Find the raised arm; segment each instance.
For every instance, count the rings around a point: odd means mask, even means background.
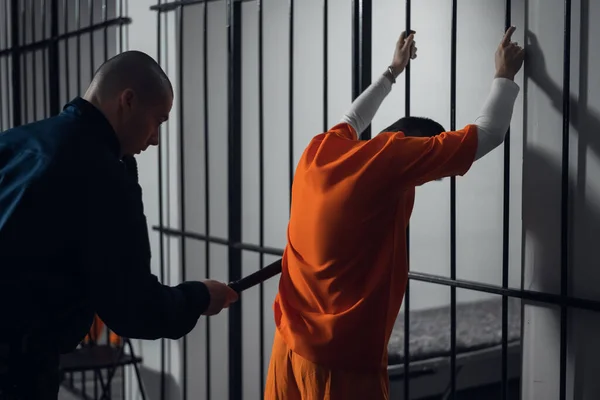
[[[507,30],[497,50],[495,58],[496,66],[496,74],[489,94],[482,108],[480,116],[474,121],[478,129],[478,145],[475,157],[475,161],[481,158],[503,143],[505,136],[510,124],[516,99],[519,92],[519,87],[514,81],[515,76],[522,66],[524,57],[524,50],[510,39],[516,28],[512,27]]]
[[[349,110],[345,113],[340,122],[349,124],[356,132],[359,138],[371,122],[383,101],[391,91],[392,85],[396,79],[404,70],[410,60],[417,57],[417,50],[414,38],[415,31],[411,31],[410,35],[406,38],[406,32],[403,32],[397,42],[391,66],[373,82],[352,104]]]

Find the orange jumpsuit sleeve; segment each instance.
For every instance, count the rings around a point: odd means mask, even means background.
[[[386,133],[391,152],[390,167],[404,187],[413,187],[421,185],[427,182],[451,176],[464,175],[470,168],[474,161],[477,148],[477,126],[468,124],[464,129],[443,133],[429,138],[413,137],[406,137],[401,133]]]

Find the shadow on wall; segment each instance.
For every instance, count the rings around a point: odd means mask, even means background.
[[[161,399],[161,389],[160,385],[161,381],[161,375],[160,371],[153,370],[141,365],[140,370],[141,377],[144,385],[147,400]],[[178,399],[182,398],[182,391],[180,386],[171,374],[166,374],[165,381],[165,399]]]
[[[576,166],[576,173],[570,173],[568,182],[569,196],[569,295],[599,300],[597,283],[600,278],[600,271],[597,266],[600,253],[598,243],[600,236],[600,210],[592,198],[600,198],[596,193],[588,193],[587,166],[590,159],[600,159],[600,113],[588,106],[590,45],[589,0],[581,0],[580,32],[572,31],[573,40],[580,43],[578,96],[570,95],[570,116],[571,132],[575,134],[577,159],[570,163],[572,168]],[[560,289],[560,261],[556,259],[560,252],[560,232],[555,228],[560,226],[560,203],[562,171],[561,160],[527,144],[527,110],[524,110],[524,135],[525,155],[523,169],[523,185],[530,189],[523,199],[523,230],[535,240],[534,269],[531,282],[535,282],[535,290],[557,293]],[[600,345],[596,339],[600,329],[600,319],[596,313],[577,310],[569,314],[573,328],[569,333],[569,367],[573,373],[572,383],[574,398],[579,399],[592,394],[596,397],[600,392],[600,381],[592,374],[600,354]],[[555,83],[548,74],[543,53],[533,32],[526,31],[527,55],[525,70],[526,78],[546,94],[557,111],[562,113],[563,101],[562,85]],[[556,327],[560,326],[557,313]]]
[[[586,169],[588,152],[591,157],[600,158],[600,114],[588,106],[588,68],[589,0],[582,0],[580,44],[581,48],[579,64],[579,97],[570,95],[570,118],[571,126],[577,134],[577,164],[576,177],[569,175],[569,194],[570,198],[569,227],[571,254],[570,281],[577,280],[577,296],[593,298],[597,292],[596,271],[585,266],[598,259],[597,254],[590,254],[597,246],[597,239],[600,235],[600,214],[597,207],[586,199],[587,174]],[[556,159],[534,147],[527,147],[527,113],[524,113],[524,134],[526,158],[524,162],[523,185],[534,189],[523,200],[524,209],[528,212],[523,214],[523,229],[531,233],[537,242],[536,248],[546,253],[560,245],[560,233],[554,228],[559,225],[560,215],[550,215],[544,205],[550,201],[560,206],[562,170],[561,160]],[[528,30],[527,35],[527,51],[526,76],[544,92],[558,111],[562,113],[562,86],[551,80],[547,72],[544,57],[535,35]],[[560,287],[544,280],[561,275],[559,271],[536,271],[535,280],[540,291],[554,292]],[[560,263],[555,260],[548,260],[549,254],[536,254],[536,266],[556,265],[560,269]],[[552,254],[559,254],[559,250],[554,250]]]

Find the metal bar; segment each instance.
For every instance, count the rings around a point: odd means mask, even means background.
[[[410,359],[409,361],[410,353],[410,281],[407,280],[404,299],[404,352],[404,399],[410,399]],[[410,116],[411,94],[411,87],[410,83],[411,71],[410,67],[411,63],[409,62],[405,69],[405,116]],[[406,38],[411,34],[411,0],[406,0],[405,4],[406,20]],[[410,271],[410,228],[407,224],[406,235],[407,267],[407,271]]]
[[[233,243],[241,242],[242,210],[242,163],[242,132],[240,115],[242,114],[241,97],[241,70],[242,66],[241,47],[242,43],[241,38],[241,2],[233,0],[227,0],[228,13],[228,144],[228,225],[229,241]],[[229,400],[242,400],[242,350],[242,298],[229,308],[229,345],[228,349],[229,363]],[[241,250],[234,247],[229,247],[229,281],[236,281],[241,278],[242,268]]]
[[[504,164],[503,187],[503,240],[502,263],[502,288],[508,288],[509,282],[509,254],[510,236],[509,238],[510,226],[510,126],[505,136],[504,147]],[[508,373],[508,297],[502,296],[502,394],[502,399],[509,400]],[[511,25],[511,0],[506,0],[505,13],[505,31],[509,29]]]
[[[49,113],[51,116],[56,115],[60,112],[60,95],[59,82],[61,74],[60,73],[60,65],[59,56],[58,41],[54,41],[49,44],[48,53],[49,89],[49,104],[50,108]],[[50,0],[51,11],[50,12],[50,21],[51,37],[57,37],[59,30],[59,17],[58,13],[59,7],[58,0]]]
[[[119,25],[119,51],[122,52],[124,51],[124,40],[123,29],[123,25]],[[123,2],[126,0],[119,0],[119,18],[123,18]]]
[[[204,164],[205,186],[204,199],[205,197],[205,232],[208,237],[210,234],[210,194],[209,190],[210,184],[210,176],[209,169],[210,165],[209,130],[209,105],[208,86],[209,82],[208,63],[208,4],[204,2],[203,13],[203,91],[204,115]],[[206,335],[205,339],[206,349],[205,368],[206,390],[206,400],[211,398],[211,350],[210,318],[206,318]],[[205,275],[208,280],[210,276],[210,243],[206,243],[205,260]]]
[[[409,279],[415,280],[475,291],[507,296],[550,305],[555,305],[594,311],[600,311],[600,301],[596,301],[573,297],[563,297],[559,295],[548,293],[518,289],[504,288],[500,286],[484,284],[477,282],[456,279],[454,280],[446,277],[415,272],[409,272]],[[228,246],[237,249],[250,251],[278,256],[283,255],[283,250],[269,247],[264,247],[243,243],[233,243],[226,239],[211,237],[193,232],[183,232],[179,230],[154,226],[153,230],[161,232],[168,236],[183,237],[190,239],[205,241]]]
[[[162,143],[164,130],[162,124],[159,133],[159,146],[157,151],[158,157],[158,191],[159,225],[164,227],[164,220],[163,216],[164,212],[163,189],[163,159],[162,155],[163,149]],[[160,345],[160,400],[166,400],[166,342],[165,338],[161,338]],[[165,279],[165,259],[164,234],[161,230],[159,233],[159,258],[160,280],[162,284],[166,284]],[[157,63],[161,66],[162,53],[162,32],[161,15],[157,13]],[[121,14],[122,12],[122,6],[123,0],[121,0]]]
[[[457,19],[458,13],[457,4],[457,0],[452,0],[452,17],[451,40],[451,93],[450,128],[453,132],[456,128],[456,64],[457,42]],[[450,226],[451,232],[450,247],[450,278],[456,280],[456,189],[456,178],[453,176],[450,183],[450,214]],[[456,287],[451,287],[451,350],[450,365],[451,372],[450,393],[450,399],[454,400],[456,397],[456,377],[457,373],[456,368]]]
[[[160,12],[160,13],[172,11],[176,10],[179,6],[186,6],[205,3],[216,2],[221,0],[179,0],[181,1],[168,2],[160,4],[155,5],[150,7],[151,10]],[[234,0],[237,2],[252,2],[256,0]]]
[[[562,188],[561,203],[561,282],[560,293],[562,297],[568,296],[569,288],[568,276],[569,260],[569,157],[570,103],[570,91],[571,23],[571,0],[565,0],[564,7],[564,51],[563,60],[564,64],[563,69],[563,115],[562,138],[563,142],[562,155],[562,180],[561,184]],[[563,305],[561,309],[560,348],[560,400],[566,400],[567,391],[566,386],[567,365],[568,321],[567,308]]]
[[[108,27],[119,25],[126,25],[131,23],[131,18],[127,17],[115,18],[107,20],[105,23],[100,23],[82,28],[80,30],[68,32],[60,35],[53,35],[49,38],[36,42],[27,44],[12,46],[11,48],[0,51],[0,57],[17,52],[21,53],[28,52],[38,49],[51,46],[53,42],[56,42],[77,36],[82,34],[89,33]]]
[[[108,43],[107,32],[107,28],[105,25],[103,32],[102,42],[103,56],[103,62],[106,62],[108,58]],[[101,7],[101,18],[103,23],[105,23],[107,19],[107,0],[102,0]],[[110,329],[106,325],[106,339],[108,344],[110,345]],[[89,35],[93,35],[92,33]],[[112,391],[112,385],[111,388]],[[137,176],[137,171],[136,174]]]
[[[180,225],[182,230],[185,230],[186,222],[186,204],[185,197],[186,193],[185,176],[185,142],[183,98],[184,82],[183,76],[184,72],[184,62],[183,58],[184,52],[184,24],[183,5],[178,10],[178,57],[177,66],[178,70],[177,75],[179,96],[178,97],[179,149],[179,176],[180,180],[179,184],[180,208]],[[187,336],[182,337],[182,356],[183,380],[182,385],[183,399],[186,400],[188,396],[188,349]],[[182,237],[180,242],[181,256],[181,281],[186,281],[187,277],[187,269],[186,238]]]
[[[43,99],[44,117],[47,117],[49,113],[48,104],[48,70],[47,49],[42,49],[42,57],[43,83]],[[46,0],[42,0],[41,6],[42,26],[42,40],[46,39],[47,30],[46,25],[47,21],[47,17],[46,13],[47,11]]]
[[[210,159],[209,154],[209,117],[208,94],[208,34],[208,8],[205,2],[203,9],[203,43],[202,47],[203,51],[203,96],[204,118],[204,162],[205,190],[204,194],[205,200],[205,232],[209,236],[210,228],[210,204],[209,187],[210,183],[209,164]],[[205,364],[206,396],[207,400],[211,398],[211,357],[210,344],[211,340],[210,331],[210,320],[206,318],[206,334],[205,341],[206,351]],[[210,275],[210,244],[206,242],[205,253],[205,274],[207,280]]]
[[[10,49],[12,53],[12,92],[13,122],[12,126],[15,127],[22,124],[22,108],[21,99],[22,95],[21,90],[21,52],[19,49],[20,44],[19,35],[19,0],[11,0],[11,28],[12,49]]]
[[[65,50],[64,56],[65,80],[65,97],[67,101],[70,100],[70,89],[69,56],[69,41],[67,38],[64,42]],[[68,11],[69,9],[68,4],[68,0],[63,0],[63,7],[64,29],[65,33],[69,31],[69,24],[68,15],[69,17]]]
[[[294,169],[294,132],[293,128],[294,120],[293,116],[294,104],[293,100],[294,94],[293,76],[294,72],[294,55],[293,57],[294,49],[294,0],[289,0],[289,55],[288,98],[288,120],[289,142],[289,183],[290,195],[289,200],[290,206],[292,200],[291,195],[291,191],[293,183]]]
[[[94,33],[90,32],[89,40],[90,68],[90,81],[93,80],[94,75],[95,71],[95,65],[94,58],[95,60],[94,45]],[[88,0],[88,10],[89,26],[92,26],[94,23],[94,5],[93,0]]]
[[[38,79],[38,75],[37,74],[38,70],[37,65],[37,54],[33,53],[32,56],[32,81],[33,85],[32,87],[33,91],[32,95],[33,105],[32,109],[33,113],[33,119],[34,121],[40,118],[38,111],[39,107],[37,99],[38,87],[37,83]],[[36,22],[36,11],[33,0],[31,0],[29,6],[31,14],[31,40],[34,41],[36,40],[37,25]]]
[[[264,247],[264,220],[265,216],[264,209],[264,87],[264,77],[263,70],[264,62],[263,39],[263,9],[261,0],[257,0],[258,12],[258,94],[259,120],[259,218],[259,246]],[[264,393],[265,377],[264,375],[265,363],[264,355],[265,351],[265,343],[264,336],[265,332],[264,325],[264,284],[261,282],[259,286],[259,319],[260,321],[259,330],[260,372],[259,370],[260,388],[259,398],[263,397]],[[262,269],[264,264],[264,253],[259,253],[259,269]]]
[[[29,113],[29,109],[28,105],[30,96],[29,97],[28,83],[29,79],[28,74],[28,63],[29,65],[27,54],[23,54],[24,64],[22,65],[24,78],[22,83],[24,95],[22,100],[23,102],[23,118],[25,123],[30,123]],[[27,44],[27,17],[26,19],[28,6],[25,1],[22,1],[21,17],[22,27],[22,42]]]
[[[76,37],[76,60],[77,92],[78,96],[82,94],[81,85],[81,36],[79,33]],[[76,27],[78,31],[81,29],[81,0],[77,0],[75,9]]]
[[[164,233],[169,236],[180,237],[184,237],[191,239],[205,241],[210,243],[219,244],[231,247],[238,250],[246,250],[259,253],[261,252],[265,254],[280,256],[283,254],[283,250],[270,247],[264,247],[256,245],[243,243],[239,242],[235,243],[231,242],[227,239],[207,236],[199,233],[187,231],[188,232],[183,232],[180,230],[163,227],[155,226],[154,225],[153,230]]]
[[[259,229],[259,243],[260,247],[264,247],[264,220],[265,216],[264,209],[264,86],[264,78],[263,69],[264,65],[263,32],[263,9],[261,0],[257,0],[258,12],[258,86],[259,128]],[[259,331],[260,370],[259,374],[260,382],[259,388],[260,388],[259,398],[263,397],[264,393],[265,377],[264,375],[265,363],[264,355],[265,351],[265,343],[264,336],[265,332],[264,325],[264,284],[261,282],[259,286],[259,318],[260,322]],[[264,253],[259,253],[259,269],[262,269],[264,264]]]
[[[108,40],[108,30],[107,32],[108,27],[104,25],[103,32],[103,36],[104,46],[103,59],[105,62],[108,58],[108,48],[107,44]],[[106,23],[107,19],[108,9],[107,0],[102,0],[102,23]]]
[[[7,127],[9,128],[15,124],[14,119],[14,115],[11,116],[11,102],[13,111],[15,105],[13,97],[13,102],[10,101],[9,86],[10,88],[9,67],[9,61],[7,56],[4,61],[5,61],[5,80],[4,82],[5,86],[7,109],[6,107],[7,123]],[[4,7],[6,22],[4,26],[5,41],[6,47],[9,47],[9,25],[15,24],[13,19],[12,24],[9,23],[9,0],[5,0]],[[14,37],[11,41],[14,47],[15,42]],[[13,82],[12,90],[14,90],[14,84]],[[14,60],[10,60],[12,61],[14,68]],[[17,55],[13,55],[14,58]]]
[[[324,0],[323,7],[323,131],[325,132],[329,129],[328,122],[328,55],[328,0]]]
[[[371,76],[372,54],[371,48],[372,44],[372,0],[353,0],[353,73],[353,100],[357,98],[371,83]],[[360,136],[366,140],[371,138],[371,126],[369,125]]]

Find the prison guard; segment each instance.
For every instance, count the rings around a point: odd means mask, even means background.
[[[95,314],[116,334],[123,337],[146,339],[168,338],[178,339],[191,331],[211,301],[206,286],[200,282],[185,282],[173,287],[162,285],[151,271],[150,243],[140,187],[120,160],[119,142],[110,123],[98,109],[80,97],[66,104],[60,115],[9,130],[0,135],[0,284],[0,315],[6,328],[0,332],[0,344],[8,334],[17,337],[25,331],[44,338],[55,351],[71,352],[88,333]]]
[[[288,227],[288,241],[283,258],[279,290],[274,303],[274,315],[277,329],[264,399],[281,399],[289,388],[289,399],[297,389],[290,388],[297,384],[304,387],[327,385],[333,391],[332,382],[323,382],[324,368],[334,371],[345,371],[348,385],[356,385],[356,399],[364,382],[351,376],[358,373],[377,376],[387,376],[387,344],[404,296],[407,279],[406,229],[413,207],[415,187],[428,181],[466,173],[473,162],[477,146],[477,127],[471,124],[459,131],[443,133],[433,138],[406,137],[400,132],[381,133],[369,141],[359,141],[353,128],[347,124],[339,124],[327,132],[314,137],[305,150],[297,166],[292,191],[291,215]],[[326,399],[349,398],[330,392]],[[311,364],[320,369],[318,373],[306,371]],[[285,356],[286,351],[294,352],[296,358]],[[370,398],[385,398],[372,393]],[[387,377],[385,388],[378,385],[387,394]],[[293,371],[304,371],[301,377]],[[298,358],[304,361],[296,365]]]

